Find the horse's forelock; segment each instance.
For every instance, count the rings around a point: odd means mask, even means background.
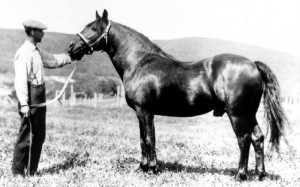
[[[84,27],[84,31],[86,29],[91,29],[91,27],[95,24],[96,27],[98,31],[98,34],[101,30],[101,24],[102,22],[101,17],[100,19],[96,19],[96,20],[89,23]]]

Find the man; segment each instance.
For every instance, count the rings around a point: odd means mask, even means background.
[[[17,97],[19,102],[18,106],[21,119],[21,124],[14,151],[12,167],[12,171],[14,175],[24,175],[26,166],[28,175],[33,175],[37,170],[43,143],[45,139],[46,111],[46,107],[34,108],[30,109],[30,105],[45,102],[44,68],[57,68],[71,63],[72,59],[68,54],[60,54],[54,55],[43,51],[36,46],[41,41],[44,34],[43,30],[48,29],[45,25],[37,21],[30,20],[23,23],[27,36],[25,42],[18,50],[15,56],[14,62],[15,70],[15,86]],[[31,153],[29,157],[29,149],[31,143]],[[32,136],[29,134],[32,130]],[[30,126],[33,128],[30,130]]]

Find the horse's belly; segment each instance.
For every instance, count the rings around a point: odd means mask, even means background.
[[[203,97],[198,97],[192,100],[190,98],[186,97],[177,97],[173,95],[169,95],[168,97],[163,97],[153,101],[147,105],[144,105],[147,109],[155,114],[160,115],[170,116],[187,117],[199,115],[209,112],[214,109],[213,104],[214,103],[210,98],[202,96]]]
[[[153,110],[153,113],[157,115],[171,116],[176,117],[190,117],[204,114],[209,112],[213,110],[213,108],[211,107],[206,107],[200,106],[202,107],[192,106],[179,107],[174,105],[173,105],[171,106],[162,106]]]
[[[137,79],[136,82],[131,82],[130,86],[128,86],[127,96],[129,105],[133,107],[138,106],[148,111],[158,115],[175,116],[183,117],[184,116],[191,116],[200,115],[208,112],[214,109],[214,105],[213,96],[210,91],[209,86],[203,74],[193,75],[196,73],[188,72],[194,76],[189,77],[184,75],[178,75],[176,76],[171,73],[162,77],[153,75],[145,77],[142,79]]]

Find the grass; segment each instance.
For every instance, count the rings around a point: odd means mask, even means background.
[[[297,117],[298,108],[286,106],[292,130],[287,137],[292,148],[282,143],[280,157],[276,153],[272,158],[266,157],[266,169],[269,175],[264,181],[259,181],[254,178],[254,169],[255,165],[253,149],[251,148],[249,167],[250,180],[242,183],[233,179],[236,174],[239,156],[237,141],[227,117],[217,118],[213,117],[211,113],[205,115],[189,118],[175,118],[156,116],[155,120],[156,130],[158,164],[162,171],[157,175],[137,171],[141,155],[138,123],[134,112],[127,107],[119,108],[104,108],[100,107],[96,109],[82,106],[70,108],[66,107],[53,107],[49,106],[47,114],[47,135],[40,162],[38,174],[33,177],[24,178],[20,177],[13,177],[10,170],[13,151],[13,146],[19,127],[19,118],[15,107],[0,111],[0,186],[259,186],[296,186],[300,181],[300,155],[298,143],[300,139],[300,117]],[[264,132],[267,132],[261,109],[258,114],[258,119]]]

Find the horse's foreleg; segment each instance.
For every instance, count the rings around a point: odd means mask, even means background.
[[[251,141],[251,134],[253,127],[253,125],[251,125],[252,121],[248,118],[237,117],[233,116],[229,116],[235,133],[237,137],[238,143],[240,150],[240,159],[239,163],[238,172],[235,178],[239,180],[248,180],[249,176],[248,175],[248,165],[249,153]]]
[[[262,180],[266,175],[264,161],[264,136],[258,124],[256,124],[253,130],[251,138],[252,140],[252,144],[254,148],[255,152],[256,164],[256,173],[258,174],[259,180]]]
[[[142,114],[137,114],[139,122],[140,134],[140,142],[142,155],[140,164],[140,168],[144,171],[147,171],[148,169],[148,163],[146,146],[145,141],[146,143],[145,125],[144,118],[140,115]]]
[[[139,107],[136,111],[139,122],[141,143],[142,155],[140,166],[143,171],[148,171],[150,168],[155,174],[157,171],[157,162],[155,146],[155,132],[153,118],[154,120],[154,115],[140,108]]]

